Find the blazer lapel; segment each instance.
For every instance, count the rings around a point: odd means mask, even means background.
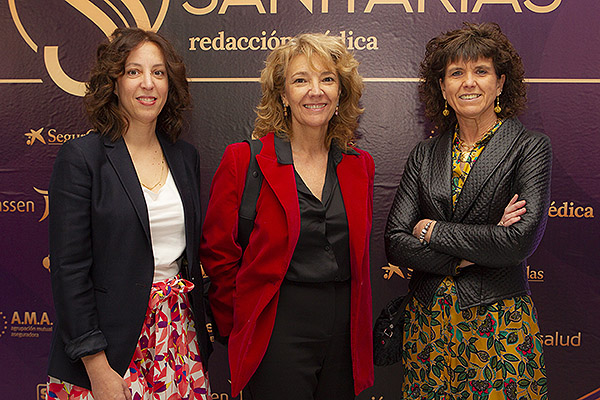
[[[288,252],[285,254],[292,254],[300,233],[300,215],[298,198],[293,165],[289,164],[282,164],[278,163],[274,146],[274,138],[271,133],[263,142],[263,146],[260,153],[257,156],[257,161],[266,182],[274,193],[285,212],[287,225],[289,234],[288,239]]]
[[[192,241],[194,233],[194,205],[192,195],[189,187],[196,182],[188,176],[186,172],[184,161],[181,151],[171,142],[161,134],[157,134],[160,143],[172,176],[181,198],[183,204],[185,225],[186,241],[186,254],[188,250],[195,251],[189,247],[193,247]]]
[[[131,202],[143,227],[147,239],[150,243],[150,236],[148,212],[142,190],[134,166],[123,139],[121,138],[114,142],[105,137],[104,144],[107,150],[107,156]]]
[[[363,160],[358,156],[344,153],[342,161],[337,165],[337,174],[346,213],[348,224],[350,249],[354,266],[359,265],[364,256],[365,251],[369,251],[365,247],[365,233],[369,231],[367,224],[369,219],[367,207],[369,201],[368,196],[369,178]]]
[[[524,129],[522,124],[516,120],[507,119],[500,127],[487,144],[468,175],[456,204],[452,222],[461,222],[485,185],[486,182],[502,162]]]
[[[452,171],[451,148],[452,134],[446,133],[441,136],[437,142],[432,154],[433,158],[432,167],[429,172],[429,185],[426,186],[429,191],[429,195],[435,209],[439,215],[433,217],[433,219],[439,219],[445,221],[449,221],[452,215],[452,204],[451,187]]]

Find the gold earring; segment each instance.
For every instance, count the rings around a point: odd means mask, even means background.
[[[284,118],[286,118],[288,115],[287,110],[287,106],[284,102],[283,107]]]
[[[446,117],[450,114],[450,113],[448,109],[448,104],[446,100],[445,101],[444,111],[443,109],[442,113],[445,118]]]
[[[494,110],[495,113],[498,114],[502,111],[502,109],[499,104],[499,96],[497,96],[496,103]]]
[[[339,105],[340,104],[336,105],[335,111],[335,115],[338,116],[339,114]]]

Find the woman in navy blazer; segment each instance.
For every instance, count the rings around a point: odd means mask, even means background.
[[[347,50],[340,39],[320,34],[303,34],[272,52],[261,75],[263,98],[258,107],[254,135],[262,141],[262,149],[256,158],[264,179],[257,203],[255,224],[244,252],[238,242],[238,213],[251,153],[245,142],[228,146],[213,180],[209,204],[203,230],[200,256],[204,269],[211,279],[209,298],[220,335],[228,337],[232,394],[237,395],[243,388],[253,400],[276,400],[351,399],[373,383],[371,294],[369,268],[369,238],[371,227],[374,166],[372,157],[352,144],[358,116],[363,112],[358,105],[362,90],[362,79],[357,71],[358,63]]]
[[[201,287],[191,291],[195,283],[202,282],[197,254],[201,225],[199,157],[194,146],[177,139],[181,131],[182,112],[191,102],[183,63],[170,44],[158,34],[137,29],[116,29],[109,41],[100,45],[85,98],[88,115],[97,132],[64,144],[56,159],[50,185],[50,247],[52,286],[57,318],[49,361],[49,398],[63,398],[67,392],[71,399],[121,399],[146,398],[160,392],[160,398],[208,399],[209,390],[204,368],[210,349],[205,323]]]

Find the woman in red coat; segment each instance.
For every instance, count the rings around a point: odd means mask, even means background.
[[[262,149],[256,158],[264,178],[256,208],[257,214],[248,245],[244,251],[238,242],[238,213],[250,158],[250,148],[245,142],[228,146],[213,180],[208,210],[203,229],[200,256],[204,268],[211,280],[210,301],[220,336],[228,337],[232,392],[235,396],[244,388],[253,399],[268,400],[350,399],[373,383],[371,294],[369,274],[369,237],[371,228],[374,164],[370,154],[354,147],[353,141],[358,117],[363,110],[357,105],[364,85],[357,71],[358,63],[346,49],[341,39],[319,34],[303,34],[271,52],[261,75],[262,99],[258,107],[253,136],[261,139]]]

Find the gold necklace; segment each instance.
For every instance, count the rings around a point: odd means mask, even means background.
[[[466,146],[466,144],[462,142],[462,141],[459,137],[459,152],[460,150],[459,160],[462,162],[467,162],[471,154],[475,148],[476,142],[468,148],[464,151],[464,146]]]
[[[163,179],[163,174],[165,169],[165,165],[164,156],[161,161],[161,168],[159,178],[157,182],[154,185],[150,186],[147,185],[140,180],[141,185],[151,191],[155,188],[161,183]]]
[[[472,153],[477,145],[487,134],[493,130],[496,125],[501,121],[498,118],[489,129],[485,131],[481,138],[476,141],[470,146],[466,145],[460,137],[459,134],[459,152],[460,150],[459,159],[462,162],[467,162]],[[468,149],[464,150],[465,146]]]

